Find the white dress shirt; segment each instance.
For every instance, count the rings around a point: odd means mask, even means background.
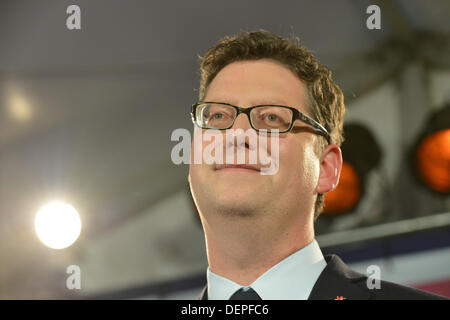
[[[315,283],[323,270],[327,265],[319,246],[315,239],[310,244],[290,255],[268,270],[254,281],[250,286],[244,288],[252,287],[259,296],[264,300],[307,300]],[[227,300],[242,286],[228,279],[213,273],[208,266],[207,273],[207,278],[208,300]]]

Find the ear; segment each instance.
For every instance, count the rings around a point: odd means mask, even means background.
[[[324,150],[320,158],[320,172],[316,192],[323,194],[333,190],[337,187],[342,166],[342,153],[340,148],[336,145],[330,143]]]

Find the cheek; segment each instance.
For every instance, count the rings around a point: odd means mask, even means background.
[[[305,182],[308,182],[309,186],[315,187],[319,176],[320,167],[319,166],[319,161],[313,147],[308,147],[302,150],[302,157],[303,157],[301,165],[302,169],[302,176]]]
[[[190,157],[189,176],[189,181],[192,189],[196,192],[198,186],[202,179],[202,173],[204,170],[204,164],[202,164],[202,149],[203,149],[201,137],[201,132],[198,128],[194,128],[194,135],[193,139],[191,143]]]
[[[319,174],[319,165],[317,157],[311,143],[305,144],[295,141],[286,141],[286,143],[280,143],[280,178],[287,187],[296,190],[302,189],[303,190],[313,190],[317,182]]]
[[[192,195],[197,207],[202,207],[202,201],[206,196],[208,192],[209,188],[204,186],[208,186],[208,178],[205,174],[205,169],[203,165],[197,164],[191,164],[189,168],[189,182],[190,188]]]

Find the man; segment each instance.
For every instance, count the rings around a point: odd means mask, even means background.
[[[250,152],[261,146],[247,136],[237,144],[226,142],[218,145],[225,156],[230,148],[245,150],[245,163],[213,162],[191,163],[189,177],[192,194],[199,212],[205,234],[208,262],[207,279],[208,283],[200,299],[283,299],[426,299],[439,297],[425,292],[386,282],[381,282],[381,289],[367,289],[366,277],[351,270],[335,255],[324,257],[314,237],[314,222],[322,210],[324,194],[335,189],[338,183],[342,162],[340,146],[343,140],[343,120],[345,109],[342,92],[333,82],[330,72],[306,49],[296,40],[285,39],[265,31],[243,32],[236,36],[225,38],[208,50],[202,59],[199,103],[193,106],[192,115],[197,137],[208,129],[214,129],[225,137],[227,130],[256,131],[260,136],[263,129],[276,129],[280,134],[267,134],[268,140],[277,139],[277,155],[268,142],[266,150],[279,165],[275,174],[260,174],[265,165],[248,163]],[[193,139],[191,155],[213,143],[207,139]]]

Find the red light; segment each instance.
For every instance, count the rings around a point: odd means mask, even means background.
[[[425,184],[430,188],[435,191],[446,194],[450,194],[450,129],[444,129],[436,132],[423,139],[417,148],[415,156],[416,160],[416,167],[419,174]]]

